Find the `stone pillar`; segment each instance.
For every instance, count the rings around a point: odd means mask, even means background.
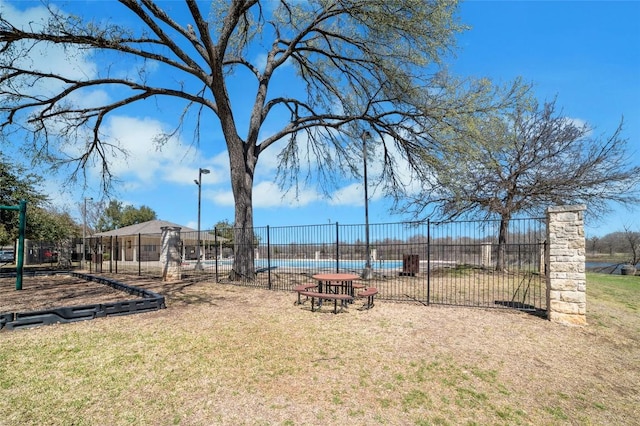
[[[548,267],[546,279],[547,283],[547,303],[548,317],[551,321],[569,325],[586,325],[586,289],[585,256],[586,244],[584,230],[584,212],[587,206],[581,205],[567,206],[551,207],[547,209],[547,235],[548,249],[545,255]]]
[[[489,268],[494,265],[492,265],[492,243],[490,242],[486,242],[481,244],[481,266],[484,268]]]
[[[165,281],[181,280],[181,266],[180,243],[180,227],[161,227],[161,245],[160,260],[159,260],[162,270],[162,280]]]

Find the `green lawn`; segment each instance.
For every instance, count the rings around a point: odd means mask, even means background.
[[[588,292],[588,305],[592,308],[589,314],[588,319],[591,324],[614,329],[623,334],[631,333],[640,336],[640,323],[635,319],[640,318],[640,276],[628,276],[608,274],[587,274]]]
[[[588,296],[600,302],[606,302],[612,305],[621,308],[628,308],[636,312],[640,306],[640,276],[628,276],[608,274],[603,274],[587,273],[588,289]]]
[[[220,424],[237,425],[370,424],[394,425],[635,424],[640,416],[640,277],[588,274],[588,327],[580,328],[563,326],[523,313],[494,309],[457,308],[380,302],[371,311],[359,311],[353,307],[339,316],[294,305],[295,294],[206,283],[189,285],[174,294],[165,311],[0,333],[0,425],[201,425]]]

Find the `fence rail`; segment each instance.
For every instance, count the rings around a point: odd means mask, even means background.
[[[254,228],[250,250],[254,253],[256,278],[233,283],[276,290],[291,291],[297,284],[310,282],[312,275],[322,272],[349,272],[361,274],[368,260],[373,274],[366,285],[378,287],[380,298],[397,301],[416,301],[426,304],[440,304],[485,307],[514,307],[527,310],[546,310],[544,270],[545,220],[533,219],[512,219],[503,240],[499,238],[500,221],[412,222],[369,225],[369,248],[366,244],[365,225],[341,225],[337,223],[322,225]],[[160,252],[160,234],[139,234],[131,236],[88,239],[89,260],[88,269],[93,272],[132,273],[161,277]],[[213,229],[196,232],[182,232],[180,252],[182,257],[181,272],[183,277],[226,282],[233,266],[234,242],[229,237],[233,231]],[[201,248],[201,259],[196,258],[198,244]]]

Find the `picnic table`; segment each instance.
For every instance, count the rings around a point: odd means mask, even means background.
[[[354,285],[353,281],[361,277],[355,274],[337,273],[324,273],[313,275],[312,278],[318,282],[317,291],[310,291],[308,290],[299,292],[299,296],[303,295],[311,299],[311,309],[314,310],[314,301],[318,298],[318,306],[322,305],[323,300],[334,300],[334,313],[337,313],[338,300],[341,302],[341,308],[345,307],[347,303],[353,302],[354,296]]]
[[[322,273],[313,275],[312,278],[317,281],[317,285],[311,284],[304,284],[299,286],[294,289],[298,294],[298,304],[302,303],[300,296],[304,296],[311,299],[311,310],[314,311],[315,299],[318,299],[318,307],[322,306],[323,300],[334,300],[334,313],[337,313],[338,300],[341,304],[341,311],[349,303],[353,303],[355,296],[355,289],[364,289],[365,285],[353,282],[361,278],[359,275],[348,273]],[[367,302],[362,309],[370,309],[373,305],[373,298],[378,292],[377,288],[371,287],[362,292],[358,293],[358,297],[367,298]]]
[[[354,298],[354,285],[353,281],[360,279],[360,276],[352,273],[322,273],[313,275],[312,278],[318,282],[318,292],[323,293],[346,294]]]

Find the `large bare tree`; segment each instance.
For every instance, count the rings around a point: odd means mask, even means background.
[[[509,224],[512,218],[522,214],[542,215],[547,207],[554,205],[587,204],[594,219],[611,209],[611,204],[635,205],[639,200],[640,167],[632,164],[627,140],[622,137],[622,124],[610,135],[596,135],[589,125],[568,118],[556,108],[556,100],[540,105],[527,90],[522,90],[509,107],[496,113],[480,114],[465,126],[465,130],[450,134],[447,145],[442,145],[441,155],[432,164],[432,175],[423,182],[422,190],[412,195],[411,199],[403,206],[403,210],[417,216],[433,213],[446,219],[465,217],[500,218],[496,269],[505,270],[505,249]],[[523,88],[528,87],[517,82]]]
[[[160,144],[180,129],[189,113],[195,116],[195,139],[200,139],[199,130],[214,116],[225,138],[230,164],[231,184],[235,202],[235,259],[231,278],[254,278],[252,189],[256,165],[261,153],[279,141],[287,141],[280,155],[281,184],[291,185],[304,164],[313,164],[320,180],[334,178],[337,173],[360,174],[360,137],[367,130],[382,154],[382,179],[391,193],[403,184],[396,167],[398,161],[405,162],[417,177],[426,174],[421,152],[434,146],[441,126],[447,126],[446,118],[490,106],[476,104],[488,87],[482,83],[467,85],[453,83],[438,71],[441,60],[451,47],[455,34],[463,29],[455,17],[457,2],[430,0],[298,0],[214,0],[205,10],[202,2],[187,0],[182,3],[145,0],[121,0],[112,6],[128,12],[128,25],[68,15],[50,2],[47,21],[18,25],[0,12],[0,103],[2,135],[7,136],[17,131],[28,131],[33,147],[31,152],[54,163],[71,162],[81,171],[89,164],[101,165],[106,186],[112,177],[109,166],[110,157],[123,154],[105,133],[105,122],[111,114],[152,99],[169,98],[183,103],[185,113],[176,119],[174,131],[157,137]],[[69,54],[88,51],[99,65],[98,75],[89,77],[50,71],[29,59],[37,46],[63,46]],[[137,73],[126,76],[110,71],[113,57],[140,65]],[[97,89],[109,92],[109,100],[90,105],[84,94]],[[57,155],[56,143],[75,144],[78,155],[64,158]],[[276,122],[285,115],[278,129],[262,137],[260,132],[267,121]],[[277,78],[293,79],[285,83],[304,90],[275,90]],[[246,90],[241,98],[233,98],[232,84],[242,83]],[[247,116],[239,116],[245,106],[249,105]],[[46,89],[35,92],[32,86]]]

